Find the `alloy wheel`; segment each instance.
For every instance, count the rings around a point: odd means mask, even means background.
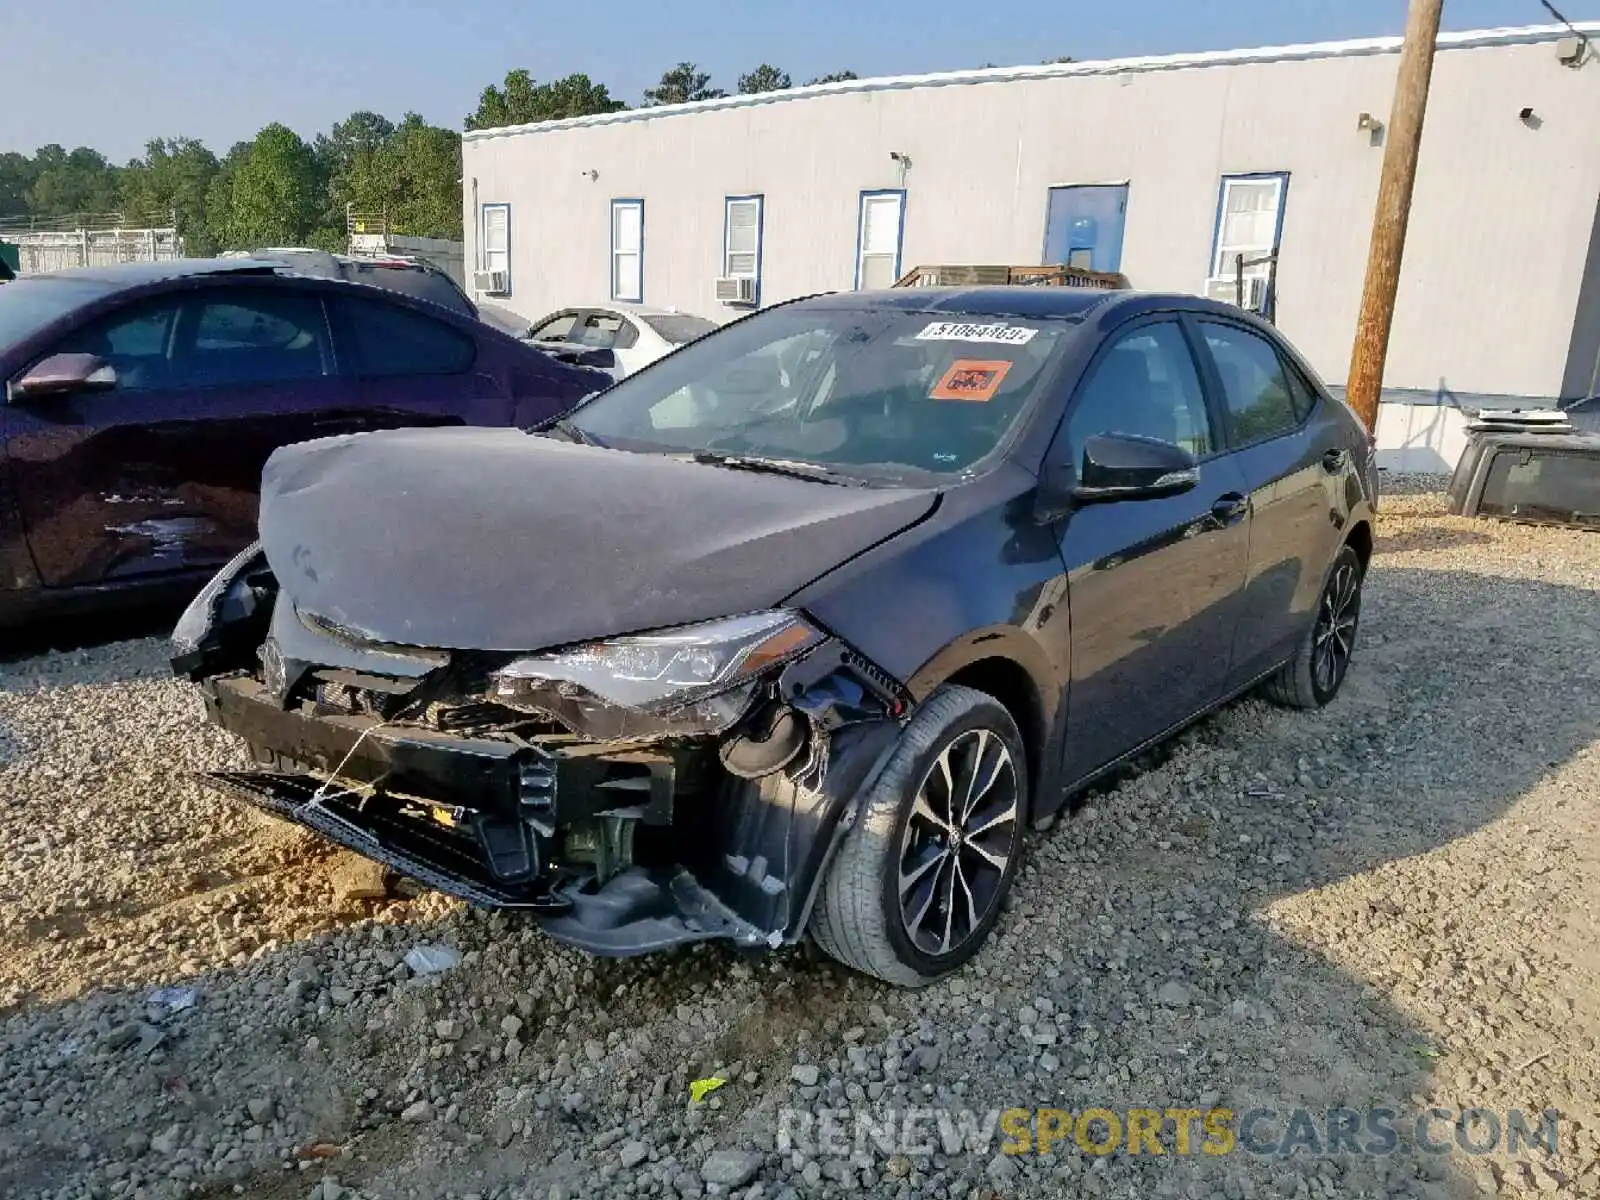
[[[1313,636],[1312,659],[1313,680],[1319,692],[1325,695],[1331,694],[1339,685],[1349,665],[1359,616],[1360,596],[1360,570],[1353,562],[1341,562],[1325,587]]]
[[[928,955],[944,956],[963,944],[980,926],[998,900],[1010,868],[1020,799],[1016,766],[1004,740],[986,728],[964,731],[946,744],[922,780],[906,820],[899,847],[897,893],[904,930],[915,947]]]

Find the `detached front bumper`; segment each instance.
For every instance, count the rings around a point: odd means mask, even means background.
[[[894,720],[860,721],[826,736],[825,752],[812,755],[804,783],[785,772],[763,781],[738,780],[720,768],[713,743],[598,743],[559,733],[519,741],[461,735],[362,715],[331,715],[282,706],[259,680],[243,673],[200,680],[210,719],[249,742],[259,769],[209,773],[208,782],[230,796],[292,822],[422,883],[481,907],[527,911],[553,938],[599,955],[628,956],[704,939],[724,939],[746,947],[771,947],[801,935],[812,891],[842,810],[899,732]]]

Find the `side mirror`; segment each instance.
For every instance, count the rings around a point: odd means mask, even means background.
[[[9,387],[12,400],[23,402],[61,398],[78,393],[113,390],[118,382],[115,370],[99,356],[85,353],[64,353],[51,356],[38,363]]]
[[[615,352],[610,348],[595,347],[591,348],[575,347],[553,351],[553,356],[559,361],[573,365],[609,370],[616,366]]]
[[[1085,503],[1156,498],[1182,493],[1198,484],[1198,469],[1193,455],[1176,444],[1152,438],[1114,433],[1091,437],[1085,442],[1080,476],[1071,496],[1079,504]]]

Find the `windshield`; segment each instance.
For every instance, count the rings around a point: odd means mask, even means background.
[[[0,351],[7,350],[39,331],[51,322],[111,290],[111,286],[103,282],[75,279],[46,278],[24,279],[9,283],[0,290]]]
[[[678,345],[685,344],[718,329],[717,323],[697,316],[673,314],[669,315],[642,315],[641,319],[667,342]]]
[[[852,310],[786,306],[734,324],[629,377],[571,415],[570,425],[601,443],[639,451],[710,452],[811,463],[866,476],[961,472],[994,451],[1019,417],[1074,327],[1067,321],[873,309]]]

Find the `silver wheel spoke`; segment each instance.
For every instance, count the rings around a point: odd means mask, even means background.
[[[1003,872],[1009,861],[1009,856],[994,853],[976,842],[969,841],[965,847],[981,858],[994,869]]]
[[[940,953],[949,952],[952,941],[956,886],[958,871],[953,857],[945,892],[944,913],[944,928],[942,940],[940,944]]]
[[[977,744],[967,768],[963,773],[965,777],[959,817],[953,804],[951,809],[952,825],[963,826],[968,818],[978,795],[976,789],[990,737],[988,730],[980,729],[977,733]]]
[[[939,890],[939,872],[936,870],[928,888],[926,896],[914,914],[907,913],[908,931],[914,938],[917,931],[921,929],[933,905]],[[935,861],[941,868],[948,859],[948,855],[941,855]]]
[[[948,831],[949,823],[934,812],[928,801],[925,786],[916,796],[911,815],[913,819],[919,818],[926,821],[941,830]]]
[[[1015,815],[1015,805],[1008,805],[993,816],[986,819],[980,824],[966,831],[969,844],[998,827],[1013,820]]]
[[[905,872],[903,863],[899,877],[899,892],[902,899],[926,876],[929,871],[937,868],[948,856],[948,851],[935,853],[909,873]]]

